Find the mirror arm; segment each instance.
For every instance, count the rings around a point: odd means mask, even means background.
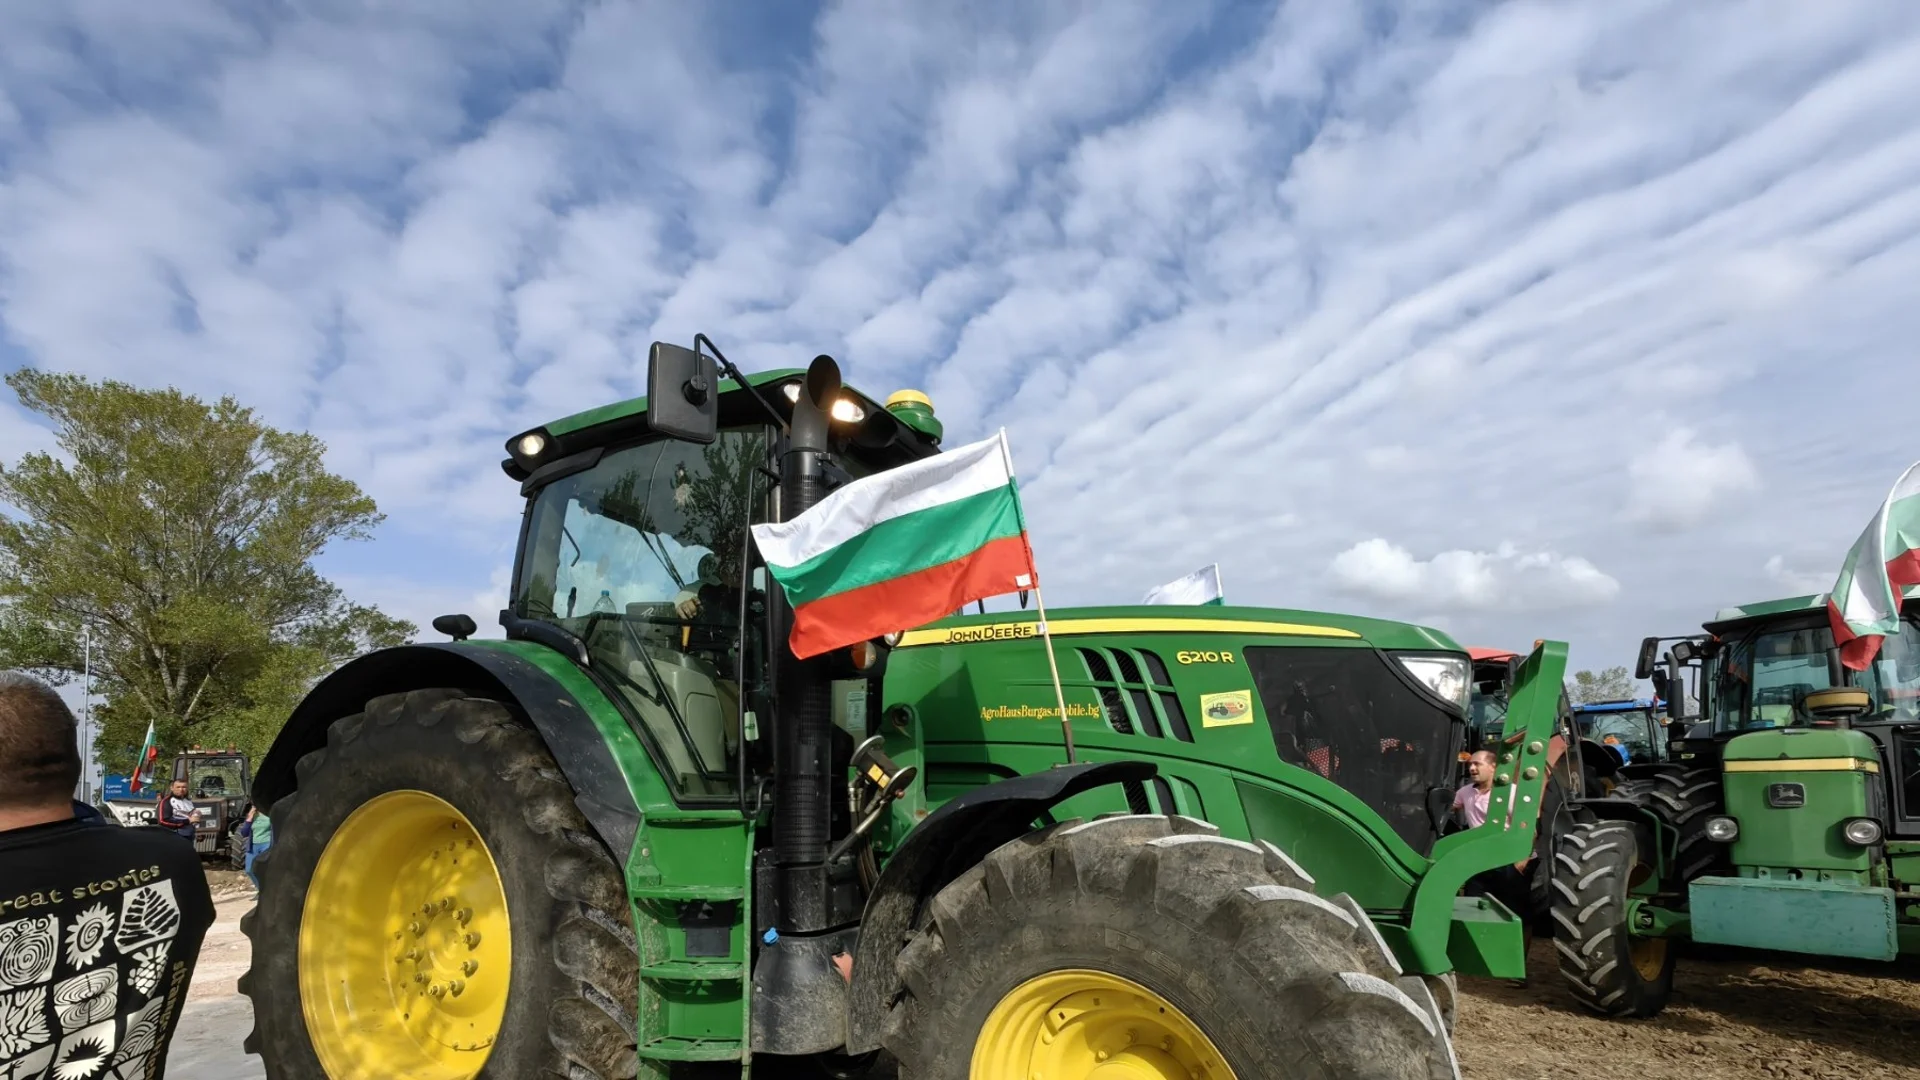
[[[772,419],[776,427],[783,431],[787,428],[787,422],[761,392],[758,387],[751,384],[746,377],[714,344],[704,333],[696,333],[694,340],[694,352],[701,356],[703,347],[715,360],[724,372],[757,401]]]

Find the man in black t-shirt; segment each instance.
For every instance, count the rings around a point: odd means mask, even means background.
[[[156,827],[102,827],[77,820],[71,796],[81,773],[74,718],[58,695],[36,679],[0,672],[0,842],[0,1079],[58,1077],[62,1080],[159,1080],[201,943],[214,915],[207,882],[194,850]]]

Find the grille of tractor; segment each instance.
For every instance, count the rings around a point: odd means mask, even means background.
[[[1144,650],[1084,648],[1076,649],[1101,700],[1108,724],[1118,733],[1193,742],[1190,726],[1165,664],[1157,654]]]
[[[1428,853],[1439,834],[1428,809],[1428,791],[1452,786],[1454,724],[1462,722],[1426,697],[1383,656],[1370,648],[1253,646],[1243,649],[1281,760],[1332,780],[1372,807],[1416,852]]]

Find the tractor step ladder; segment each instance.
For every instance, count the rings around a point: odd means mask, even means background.
[[[664,1080],[672,1062],[746,1062],[752,920],[746,883],[751,880],[753,824],[737,812],[655,808],[645,816],[627,872],[640,958],[637,1037],[640,1078]]]

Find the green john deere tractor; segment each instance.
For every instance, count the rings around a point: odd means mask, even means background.
[[[924,396],[903,391],[885,406],[842,386],[833,360],[749,377],[706,349],[653,346],[647,395],[515,435],[504,466],[526,503],[503,640],[477,640],[467,615],[434,620],[453,641],[382,650],[349,663],[318,685],[287,722],[254,782],[277,840],[257,864],[264,891],[244,924],[254,964],[242,983],[257,1020],[247,1043],[273,1080],[747,1076],[753,1065],[851,1077],[887,1053],[907,1078],[1455,1077],[1441,974],[1512,968],[1518,929],[1498,905],[1454,899],[1467,876],[1525,854],[1564,647],[1537,649],[1515,689],[1512,724],[1488,827],[1435,841],[1451,759],[1463,741],[1465,653],[1441,636],[1395,624],[1249,609],[1155,607],[1055,612],[1080,760],[1066,765],[1045,660],[1029,618],[961,617],[801,662],[785,647],[792,614],[749,543],[748,524],[797,516],[839,484],[936,454],[942,430]]]
[[[1676,941],[1889,961],[1920,950],[1920,604],[1909,596],[1900,633],[1885,638],[1878,657],[1866,672],[1848,672],[1838,663],[1823,594],[1724,609],[1696,636],[1643,641],[1638,676],[1653,679],[1676,731],[1667,760],[1636,771],[1611,798],[1582,804],[1596,819],[1565,838],[1555,859],[1560,970],[1579,999],[1595,1012],[1618,1017],[1655,1015],[1665,1006],[1672,984]],[[1689,670],[1698,686],[1699,721],[1683,727]],[[1674,641],[1658,668],[1655,656],[1665,641]]]

